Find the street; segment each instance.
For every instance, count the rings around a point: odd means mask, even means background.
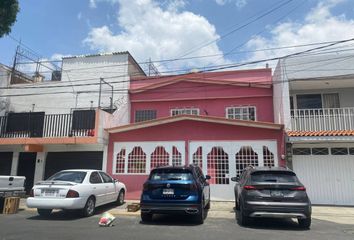
[[[0,240],[15,239],[83,239],[142,239],[146,240],[173,239],[269,239],[285,239],[290,240],[294,239],[298,240],[303,239],[321,240],[326,239],[354,239],[354,225],[341,224],[315,219],[314,218],[311,230],[303,230],[298,228],[297,223],[293,221],[275,220],[257,220],[250,226],[246,228],[237,225],[235,219],[229,218],[222,218],[208,217],[203,225],[195,225],[193,221],[187,217],[183,216],[157,216],[152,224],[141,224],[139,216],[117,216],[113,227],[99,227],[98,224],[100,214],[108,209],[99,209],[98,213],[94,216],[89,218],[80,218],[76,213],[68,213],[60,211],[54,213],[48,218],[39,217],[35,211],[29,211],[21,210],[18,214],[10,215],[0,215]]]

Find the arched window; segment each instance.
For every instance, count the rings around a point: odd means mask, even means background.
[[[228,178],[229,170],[229,163],[228,154],[224,151],[222,147],[213,147],[209,154],[208,152],[207,159],[207,165],[208,173],[211,177],[210,183],[213,184],[229,184],[229,176]]]
[[[116,169],[115,173],[124,173],[125,163],[125,152],[126,152],[125,148],[122,148],[120,152],[117,154],[116,159]]]
[[[143,151],[141,147],[134,147],[130,154],[128,156],[128,173],[145,173],[146,171],[146,155]]]
[[[263,154],[264,166],[269,167],[275,166],[274,155],[268,148],[269,147],[263,146]]]
[[[254,166],[258,166],[258,154],[255,152],[254,151],[251,146],[242,146],[239,151],[235,156],[236,160],[236,175],[239,176],[240,176],[244,168],[251,165]]]
[[[181,166],[182,164],[182,158],[181,154],[178,150],[177,147],[173,146],[172,157],[172,165],[175,166]]]
[[[203,167],[202,154],[202,147],[200,146],[193,155],[193,164],[194,164],[200,167],[201,168]]]
[[[164,147],[160,146],[157,146],[154,151],[151,155],[151,169],[155,168],[159,166],[164,166],[169,165],[169,155],[166,151]]]

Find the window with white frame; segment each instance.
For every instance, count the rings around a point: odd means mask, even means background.
[[[127,168],[128,173],[145,173],[146,171],[146,155],[142,148],[137,146],[133,148],[133,149],[130,154],[129,152],[128,159],[128,170]]]
[[[240,106],[236,107],[227,107],[226,110],[226,117],[229,119],[248,120],[255,121],[256,119],[256,107],[252,106]]]
[[[199,108],[183,108],[179,109],[171,109],[171,116],[182,115],[186,114],[187,115],[199,115]]]

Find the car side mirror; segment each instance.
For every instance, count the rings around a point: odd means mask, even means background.
[[[206,180],[210,180],[211,178],[211,176],[207,175],[205,177]]]
[[[235,182],[239,182],[240,178],[241,177],[233,177],[232,176],[231,181]]]

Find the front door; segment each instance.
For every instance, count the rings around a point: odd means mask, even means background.
[[[189,161],[200,166],[205,174],[211,176],[210,183],[211,200],[234,200],[234,191],[233,193],[234,184],[231,180],[231,177],[239,176],[244,168],[250,165],[257,166],[278,166],[277,149],[277,145],[275,141],[192,141],[189,145]]]
[[[18,176],[26,176],[25,187],[26,194],[30,194],[29,193],[33,186],[34,182],[35,166],[37,153],[33,152],[21,152],[19,155],[19,159],[17,173]]]

